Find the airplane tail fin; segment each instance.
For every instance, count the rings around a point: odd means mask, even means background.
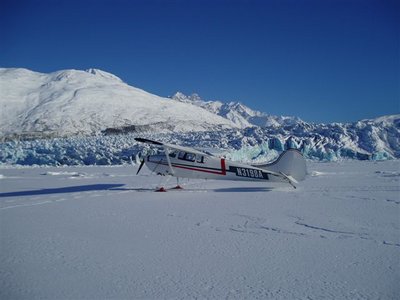
[[[257,165],[257,167],[263,168],[270,171],[282,174],[285,177],[294,182],[304,180],[307,172],[306,167],[306,162],[301,152],[295,149],[288,149],[281,154],[274,162],[266,164],[261,165]]]

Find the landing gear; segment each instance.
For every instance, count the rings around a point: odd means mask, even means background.
[[[174,187],[170,189],[172,190],[183,190],[183,188],[179,183],[179,178],[177,178],[177,185]],[[157,192],[167,192],[167,188],[166,190],[165,188],[161,186],[161,187],[158,188],[154,191]],[[166,181],[165,183],[167,183]]]
[[[182,189],[184,188],[179,185],[176,186],[171,189],[178,190],[184,190]]]
[[[177,184],[173,189],[177,190],[181,190],[184,188],[182,187],[181,187],[179,183],[179,179],[177,176]]]

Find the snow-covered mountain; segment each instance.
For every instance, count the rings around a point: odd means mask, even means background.
[[[180,92],[177,92],[170,98],[179,102],[186,103],[201,107],[213,113],[223,117],[231,121],[239,127],[244,128],[257,126],[262,127],[276,127],[290,125],[303,122],[300,118],[296,117],[276,116],[254,110],[238,102],[232,102],[226,103],[219,101],[205,101],[201,99],[199,95],[195,93],[189,96],[186,95]]]
[[[36,133],[40,136],[69,136],[75,134],[94,134],[109,128],[145,128],[160,132],[164,131],[201,131],[237,127],[228,120],[196,106],[174,101],[154,95],[137,88],[130,86],[114,75],[97,69],[90,69],[85,71],[71,70],[65,70],[47,74],[39,73],[24,69],[9,69],[1,68],[0,73],[0,106],[1,110],[0,127],[0,136],[31,135]]]

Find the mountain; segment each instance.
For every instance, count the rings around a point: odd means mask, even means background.
[[[163,132],[199,131],[229,128],[236,128],[235,124],[222,117],[196,106],[178,102],[151,94],[143,90],[130,86],[114,75],[97,69],[90,69],[85,71],[73,70],[64,70],[46,74],[35,72],[25,69],[10,69],[0,68],[0,106],[1,110],[0,127],[0,136],[4,138],[23,135],[34,136],[68,136],[78,134],[95,134],[107,129],[149,130]]]
[[[290,125],[303,122],[300,118],[296,117],[275,116],[254,110],[238,102],[232,102],[226,103],[219,101],[205,101],[201,99],[199,95],[195,93],[189,96],[186,95],[180,92],[176,92],[171,98],[175,101],[190,104],[201,107],[211,112],[227,119],[234,123],[237,127],[244,128],[257,126],[260,127],[276,127]]]

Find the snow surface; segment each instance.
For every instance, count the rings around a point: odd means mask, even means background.
[[[400,241],[399,237],[400,165],[398,160],[381,162],[349,161],[330,163],[308,163],[309,175],[297,190],[285,185],[268,186],[263,183],[246,183],[222,181],[183,181],[184,191],[152,192],[162,178],[144,172],[139,176],[135,176],[136,167],[129,166],[107,167],[19,167],[0,168],[0,299],[100,299],[111,298],[186,299],[190,298],[265,299],[397,299],[400,293],[399,280]],[[171,178],[167,186],[175,184]]]

